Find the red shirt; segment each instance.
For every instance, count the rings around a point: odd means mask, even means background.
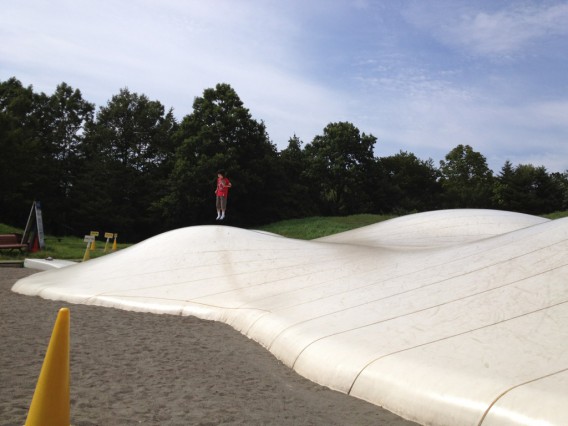
[[[226,178],[222,178],[218,177],[217,180],[217,188],[215,193],[217,196],[226,197],[228,196],[228,192],[230,185],[230,181]]]

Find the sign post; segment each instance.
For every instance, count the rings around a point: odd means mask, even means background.
[[[93,243],[94,245],[95,237],[96,236],[91,235],[85,235],[84,238],[84,242],[86,242],[87,243],[86,248],[85,255],[84,253],[83,261],[89,260],[90,258],[90,253],[89,255],[90,249]]]
[[[42,215],[41,204],[39,201],[35,201],[36,220],[37,230],[38,232],[37,237],[38,237],[39,245],[40,250],[45,250],[45,239],[44,232]]]
[[[45,250],[45,239],[42,215],[41,204],[39,201],[34,201],[28,219],[24,232],[21,243],[26,244],[30,247],[30,251],[37,251],[38,249]]]
[[[104,250],[104,254],[105,252],[106,254],[109,242],[109,241],[115,234],[107,232],[105,232],[104,236],[106,239],[105,247]]]
[[[99,236],[99,232],[97,231],[91,231],[90,234],[90,236],[93,236],[93,239],[90,250],[94,250],[96,249],[96,245],[95,238]]]

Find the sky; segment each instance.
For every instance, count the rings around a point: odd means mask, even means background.
[[[506,162],[546,167],[548,172],[568,171],[568,0],[131,0],[122,1],[96,0],[0,0],[0,82],[15,77],[25,85],[50,95],[62,81],[82,92],[84,99],[102,108],[123,88],[160,102],[180,120],[191,112],[194,99],[219,83],[230,83],[255,120],[264,122],[271,141],[282,151],[295,134],[306,145],[330,123],[351,122],[363,133],[376,136],[375,155],[381,158],[405,151],[423,160],[433,159],[435,166],[457,145],[468,145],[486,157],[489,167],[497,174]]]

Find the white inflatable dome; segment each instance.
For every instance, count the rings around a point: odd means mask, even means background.
[[[266,233],[223,226],[196,226],[164,233],[122,251],[73,266],[41,272],[16,282],[14,292],[69,302],[164,314],[190,315],[227,323],[265,347],[276,357],[308,379],[384,407],[401,416],[425,425],[568,425],[568,219],[550,220],[521,214],[484,210],[450,210],[411,215],[312,241],[294,240]]]

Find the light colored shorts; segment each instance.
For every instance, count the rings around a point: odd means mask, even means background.
[[[226,210],[227,202],[227,197],[217,196],[216,197],[216,208],[219,210]]]

